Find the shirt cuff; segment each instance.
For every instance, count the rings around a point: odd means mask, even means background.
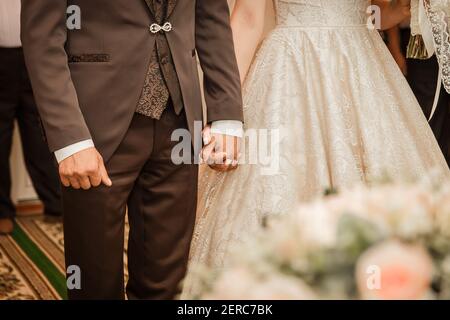
[[[221,121],[216,121],[212,122],[211,129],[211,133],[216,134],[221,134],[230,136],[234,136],[242,138],[243,136],[243,124],[241,121],[235,120],[219,120]]]
[[[57,162],[59,163],[66,159],[67,158],[77,153],[86,149],[94,147],[94,144],[92,139],[88,139],[68,146],[64,148],[58,150],[54,152]]]

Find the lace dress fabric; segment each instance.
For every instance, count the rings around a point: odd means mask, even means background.
[[[450,0],[423,0],[425,9],[429,18],[431,24],[435,47],[435,52],[438,59],[441,70],[441,75],[444,87],[450,94]]]
[[[279,170],[274,174],[266,174],[264,164],[243,164],[235,172],[222,174],[203,167],[201,175],[197,225],[191,251],[190,267],[182,298],[194,297],[198,292],[200,284],[194,270],[198,264],[220,269],[230,264],[230,253],[262,224],[266,216],[291,213],[301,203],[322,195],[327,188],[343,188],[388,175],[393,178],[414,179],[424,175],[434,168],[441,170],[443,178],[449,176],[448,167],[416,99],[377,31],[367,28],[367,10],[370,5],[369,0],[280,0],[276,2],[277,26],[265,40],[256,57],[244,87],[244,112],[246,129],[280,130],[282,138],[279,147]]]

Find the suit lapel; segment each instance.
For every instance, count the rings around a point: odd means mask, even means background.
[[[154,0],[144,0],[146,4],[153,16],[154,17],[156,16],[155,13],[152,1]]]
[[[177,3],[177,0],[166,0],[168,1],[167,12],[167,19],[171,15]]]

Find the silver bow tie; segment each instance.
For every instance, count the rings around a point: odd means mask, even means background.
[[[161,30],[165,32],[169,32],[172,30],[172,26],[170,22],[165,22],[162,26],[156,23],[153,23],[150,27],[150,31],[154,34],[155,34],[161,31]]]

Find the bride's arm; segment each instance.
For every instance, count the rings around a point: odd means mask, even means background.
[[[263,35],[265,19],[266,0],[237,0],[231,17],[231,27],[232,27],[236,53],[241,80],[243,82],[248,72],[257,49]]]
[[[372,0],[372,4],[379,6],[381,9],[381,26],[382,30],[386,30],[391,28],[395,26],[410,16],[410,0]]]

